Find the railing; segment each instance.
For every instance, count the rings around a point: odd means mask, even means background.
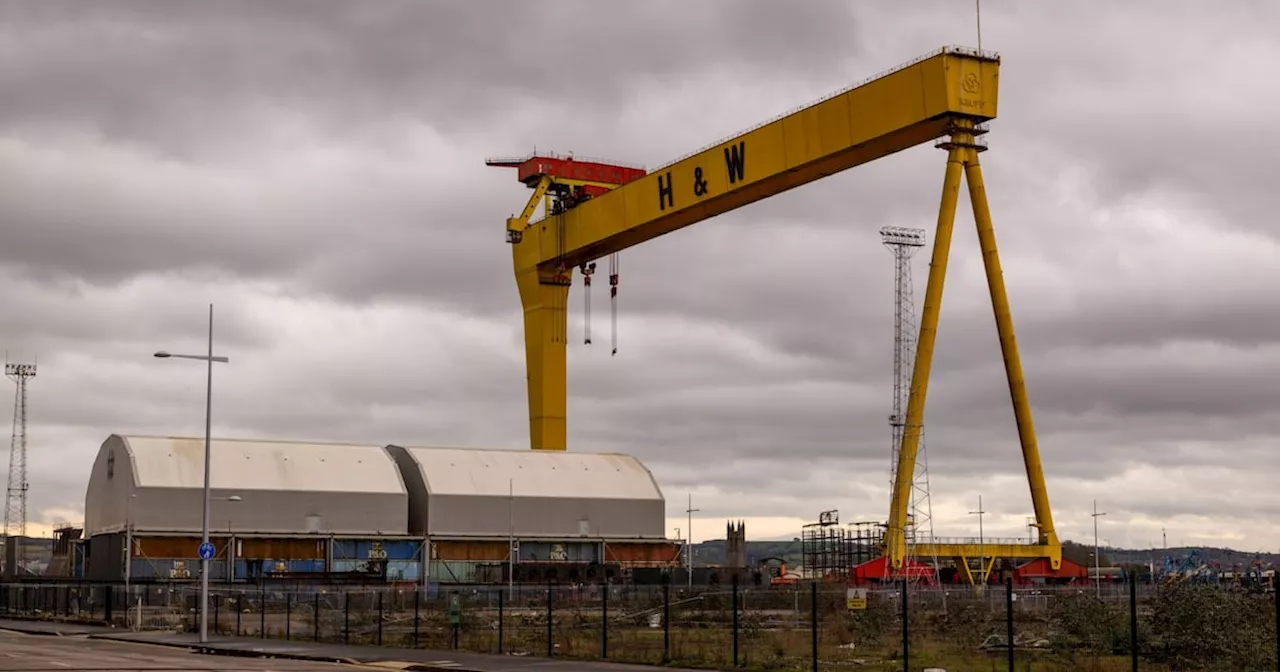
[[[935,545],[984,545],[988,546],[1003,545],[1016,545],[1025,546],[1036,545],[1036,543],[1025,538],[991,537],[918,537],[911,541],[909,545],[922,545],[926,544]]]
[[[281,590],[258,587],[219,586],[212,591],[208,612],[211,635],[318,642],[668,664],[686,667],[845,671],[869,660],[903,660],[903,637],[911,641],[910,652],[927,651],[935,658],[969,659],[979,650],[996,649],[1002,659],[1009,651],[997,640],[1012,632],[1018,645],[1011,655],[1026,662],[1048,657],[1059,644],[1070,649],[1071,662],[1080,668],[1122,652],[1156,663],[1190,667],[1214,663],[1225,669],[1275,669],[1275,606],[1266,590],[1233,585],[1159,585],[1122,581],[1055,587],[887,585],[850,596],[845,585],[809,583],[787,587],[703,586],[569,585],[470,586],[390,587],[339,589],[311,586]],[[18,583],[0,585],[0,619],[89,620],[140,629],[194,631],[200,594],[195,586]],[[1214,613],[1213,627],[1204,626],[1196,614]]]

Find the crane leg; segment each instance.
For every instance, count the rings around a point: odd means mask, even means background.
[[[911,384],[893,488],[889,522],[884,537],[885,551],[892,569],[900,568],[906,556],[905,527],[921,428],[923,424],[926,396],[953,228],[962,177],[963,160],[968,150],[957,141],[949,150],[923,307]],[[973,141],[966,131],[958,131],[952,137],[963,134]]]
[[[1040,532],[1040,543],[1060,550],[1060,544],[1055,531],[1030,407],[999,257],[980,164],[975,151],[964,166],[996,324],[1023,457],[1034,509]],[[1050,559],[1055,570],[1061,566],[1060,552]]]
[[[571,268],[559,275],[549,275],[532,266],[517,272],[517,282],[523,306],[527,370],[528,401],[530,414],[531,448],[535,450],[566,450],[567,443],[566,424],[567,387],[566,380],[567,303],[572,275]]]

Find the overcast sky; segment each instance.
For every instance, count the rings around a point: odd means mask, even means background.
[[[973,3],[715,2],[518,3],[493,1],[68,2],[0,1],[0,345],[13,361],[40,361],[30,392],[30,505],[33,522],[81,521],[88,466],[108,433],[201,434],[205,384],[199,363],[152,359],[153,350],[201,351],[208,303],[215,304],[217,349],[234,361],[216,370],[214,433],[225,436],[520,448],[528,446],[522,327],[503,221],[529,196],[512,171],[485,167],[484,157],[548,149],[653,166],[946,44],[976,45]],[[1277,88],[1271,83],[1280,6],[1270,2],[1019,2],[982,2],[982,46],[1002,54],[1001,105],[982,158],[1057,527],[1062,538],[1092,541],[1091,500],[1107,513],[1099,535],[1119,546],[1201,543],[1278,550],[1280,503],[1271,490],[1280,458],[1279,224],[1274,220]],[[945,155],[928,144],[697,225],[622,253],[618,356],[609,357],[607,289],[595,288],[595,345],[582,346],[582,289],[571,295],[569,448],[634,453],[653,470],[666,494],[672,535],[693,492],[695,540],[722,535],[727,518],[746,518],[749,539],[792,535],[824,509],[839,509],[842,520],[884,520],[888,509],[894,266],[876,231],[886,225],[926,228],[932,238]],[[977,535],[977,496],[982,495],[987,536],[1024,536],[1031,508],[967,197],[961,198],[926,419],[935,531],[942,536]],[[927,270],[927,250],[914,263],[919,303]]]

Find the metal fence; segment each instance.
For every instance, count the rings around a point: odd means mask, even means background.
[[[1056,589],[1014,589],[1010,586],[927,588],[901,585],[867,592],[865,602],[848,603],[845,587],[816,584],[764,587],[730,585],[690,591],[681,586],[577,585],[393,588],[212,586],[209,631],[217,635],[573,658],[717,668],[736,666],[781,670],[811,670],[886,665],[899,669],[1025,669],[1033,661],[1037,670],[1128,669],[1277,669],[1277,607],[1271,594],[1238,586],[1212,585],[1153,586],[1133,583]],[[192,631],[197,621],[198,588],[188,584],[115,585],[0,583],[0,616],[106,622],[135,629]]]

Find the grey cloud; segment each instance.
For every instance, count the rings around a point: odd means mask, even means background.
[[[0,343],[17,352],[39,352],[40,506],[76,504],[79,462],[112,430],[199,433],[203,372],[149,361],[151,350],[202,347],[204,303],[218,304],[219,339],[236,364],[218,371],[215,428],[219,433],[305,439],[524,447],[528,441],[519,304],[500,223],[529,193],[506,172],[483,167],[484,155],[549,148],[655,164],[935,47],[964,39],[971,10],[940,3],[887,10],[806,4],[784,9],[703,3],[673,22],[676,3],[611,7],[429,4],[145,3],[75,4],[11,3],[0,54],[0,85],[15,95],[0,117],[0,167],[7,179],[0,215]],[[1004,53],[1002,110],[983,158],[1041,445],[1062,530],[1074,529],[1093,488],[1136,465],[1148,469],[1113,507],[1116,516],[1239,515],[1214,497],[1173,501],[1159,489],[1193,482],[1170,473],[1247,462],[1249,469],[1205,474],[1206,491],[1274,464],[1266,449],[1280,432],[1271,382],[1280,325],[1265,309],[1276,277],[1267,185],[1250,163],[1276,141],[1273,132],[1242,133],[1266,104],[1266,90],[1239,88],[1240,108],[1219,90],[1242,80],[1270,8],[1262,3],[1218,9],[1002,5],[984,2],[984,44]],[[705,515],[812,516],[824,508],[882,516],[887,476],[892,264],[875,231],[886,224],[934,229],[943,154],[924,146],[771,199],[623,253],[620,356],[608,357],[608,292],[594,294],[595,346],[581,347],[581,286],[571,295],[570,445],[636,453],[655,469],[673,502],[695,489]],[[949,507],[982,489],[1005,513],[1030,509],[972,222],[961,202],[926,421],[935,492]],[[1254,27],[1213,58],[1170,53],[1185,40],[1213,48]],[[924,295],[928,249],[915,259],[917,305]]]

